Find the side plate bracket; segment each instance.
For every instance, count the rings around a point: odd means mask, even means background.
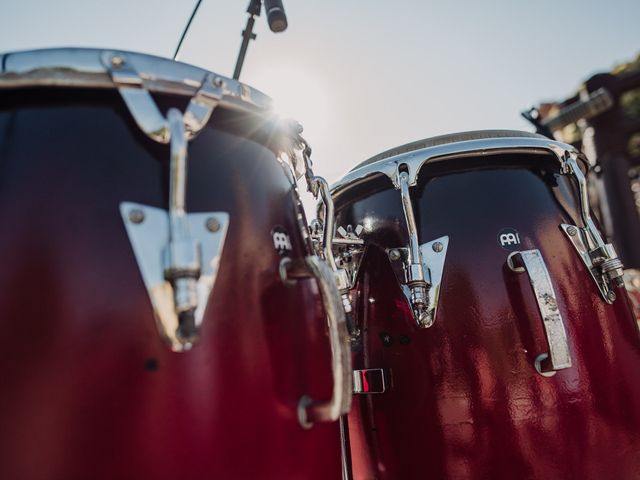
[[[599,251],[588,248],[589,242],[589,238],[586,230],[577,226],[568,224],[561,224],[560,227],[574,247],[585,265],[598,288],[603,299],[610,304],[616,299],[616,294],[611,288],[610,283],[602,271],[602,267],[607,264],[605,261],[593,261],[592,252]],[[614,257],[613,260],[618,260],[613,252]],[[618,261],[620,269],[623,265]],[[616,263],[615,267],[619,266]]]
[[[169,215],[166,210],[130,202],[121,202],[120,210],[141,274],[152,304],[157,327],[160,334],[173,351],[179,352],[189,350],[197,337],[190,336],[186,338],[181,335],[180,322],[176,311],[172,284],[165,277],[165,268],[163,257],[170,241]],[[194,313],[195,329],[197,334],[201,326],[208,300],[215,283],[218,271],[220,258],[229,225],[229,214],[225,212],[188,213],[186,216],[191,236],[198,245],[200,257],[200,274],[197,280],[197,307]]]
[[[428,328],[432,326],[435,320],[439,300],[440,290],[444,269],[449,240],[449,236],[444,236],[420,245],[421,257],[428,287],[427,289],[428,307],[428,314],[424,322],[420,322],[414,315],[417,325],[422,328]],[[408,280],[407,271],[408,267],[408,248],[393,248],[386,251],[397,279],[400,284],[410,310],[413,312],[411,301],[411,290],[407,284]]]

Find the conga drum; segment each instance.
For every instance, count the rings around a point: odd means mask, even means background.
[[[483,131],[436,137],[387,151],[355,167],[332,187],[336,225],[342,242],[335,245],[337,263],[355,279],[351,295],[354,306],[354,402],[348,420],[354,479],[640,479],[640,338],[622,282],[622,265],[588,211],[584,158],[573,147],[520,131]],[[348,244],[358,231],[364,247]]]
[[[328,479],[342,475],[338,417],[347,410],[350,399],[350,370],[344,314],[329,268],[312,253],[289,159],[298,147],[298,132],[276,119],[266,96],[246,85],[196,67],[142,54],[88,49],[58,49],[0,54],[0,210],[2,267],[0,271],[0,478],[15,479],[153,478],[158,479]]]

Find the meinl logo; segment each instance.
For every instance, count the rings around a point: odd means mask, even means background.
[[[518,231],[513,228],[503,228],[498,234],[498,244],[503,248],[510,250],[517,250],[521,242]]]
[[[272,229],[272,237],[275,250],[276,250],[281,257],[289,256],[292,250],[292,247],[290,237],[286,231],[283,227],[278,226]]]

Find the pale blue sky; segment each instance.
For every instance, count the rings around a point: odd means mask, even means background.
[[[258,40],[251,43],[241,80],[271,95],[304,124],[307,138],[313,146],[316,171],[332,181],[357,162],[384,149],[423,137],[456,131],[489,128],[529,128],[518,113],[532,103],[568,96],[590,75],[632,58],[640,49],[640,0],[597,2],[573,0],[420,1],[358,0],[284,0],[290,28],[282,34],[269,33],[264,16],[257,21]],[[113,47],[171,56],[195,1],[133,0],[101,1],[87,0],[6,0],[0,10],[0,51],[57,46]],[[182,60],[231,76],[246,20],[247,0],[204,0],[185,44]]]

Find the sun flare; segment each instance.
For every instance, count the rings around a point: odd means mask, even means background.
[[[251,84],[269,96],[273,99],[276,112],[280,117],[295,119],[303,125],[306,133],[312,137],[317,137],[325,133],[332,116],[331,97],[325,82],[318,73],[295,66],[288,66],[275,70],[265,71],[251,79]]]

